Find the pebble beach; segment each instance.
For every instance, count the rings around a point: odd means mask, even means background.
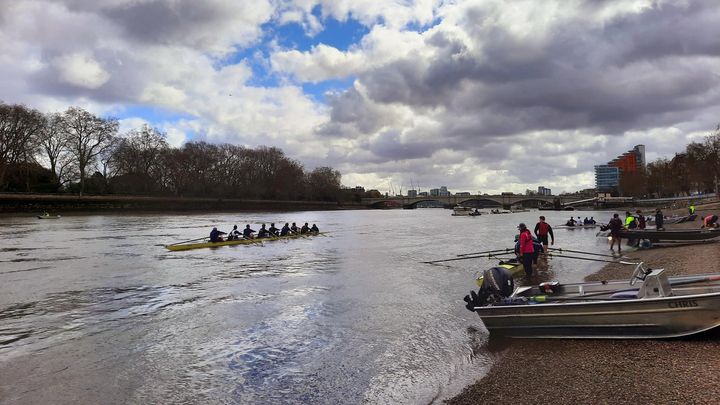
[[[661,340],[580,340],[558,339],[513,339],[499,343],[499,359],[486,376],[467,388],[459,395],[445,402],[452,404],[518,403],[555,404],[639,404],[648,403],[703,404],[720,403],[720,333],[717,329],[689,338]],[[720,243],[710,243],[622,252],[627,255],[641,260],[652,268],[665,268],[669,276],[720,272]],[[587,277],[587,281],[618,279],[628,279],[633,269],[628,265],[609,264],[600,271]],[[699,228],[703,215],[719,213],[718,204],[697,207],[698,219],[693,222],[666,226],[666,229]],[[684,215],[685,210],[665,211],[665,215]]]

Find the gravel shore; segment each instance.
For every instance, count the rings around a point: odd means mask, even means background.
[[[703,404],[720,403],[720,331],[716,330],[690,338],[663,340],[597,340],[519,339],[511,341],[487,376],[467,388],[459,395],[445,402],[452,404],[527,403],[548,404],[639,404],[650,403]],[[664,267],[670,275],[710,273],[720,271],[720,243],[651,249],[624,254],[643,261],[652,268]],[[610,264],[586,279],[591,280],[628,279],[632,270],[631,266]],[[700,228],[699,219],[691,223],[667,226],[666,229]],[[698,207],[699,217],[720,211],[716,206]]]

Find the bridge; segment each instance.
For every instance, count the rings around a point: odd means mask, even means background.
[[[429,196],[408,197],[402,196],[392,196],[376,198],[362,198],[362,205],[374,208],[416,208],[419,203],[426,202],[435,202],[440,203],[447,207],[458,205],[481,208],[490,207],[501,207],[508,209],[514,206],[521,206],[529,208],[542,207],[553,207],[557,202],[562,206],[570,205],[574,202],[586,199],[586,197],[570,196],[516,195],[473,195]]]

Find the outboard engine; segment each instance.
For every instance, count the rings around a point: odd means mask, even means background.
[[[484,306],[501,300],[510,296],[514,290],[514,281],[510,272],[506,268],[500,267],[493,267],[483,272],[483,283],[477,294],[473,291],[464,297],[467,309],[474,312],[474,308]]]

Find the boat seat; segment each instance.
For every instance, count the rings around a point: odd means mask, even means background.
[[[614,293],[610,296],[610,298],[615,299],[637,299],[639,290],[633,290],[629,291],[622,291]]]

